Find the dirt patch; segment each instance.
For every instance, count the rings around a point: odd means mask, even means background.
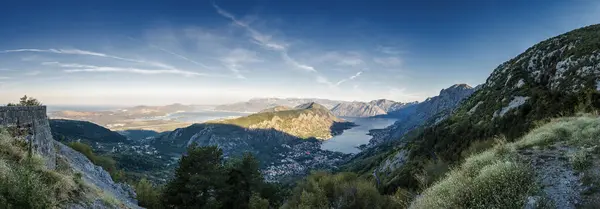
[[[543,192],[556,208],[565,209],[573,209],[582,202],[581,193],[585,188],[582,184],[580,175],[577,171],[573,170],[572,166],[569,160],[569,156],[577,150],[561,143],[558,143],[545,149],[529,149],[519,150],[519,154],[530,163],[535,172],[536,180],[540,185]]]

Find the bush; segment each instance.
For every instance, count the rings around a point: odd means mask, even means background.
[[[591,155],[587,150],[583,149],[576,152],[571,156],[571,162],[574,169],[578,171],[584,171],[592,166],[593,162],[592,163]]]
[[[249,209],[268,209],[269,207],[269,202],[267,199],[261,198],[259,194],[254,193],[251,197],[249,201]]]
[[[8,103],[7,106],[39,106],[43,104],[36,99],[31,97],[27,97],[26,94],[24,97],[20,98],[20,100],[18,104]]]
[[[151,182],[144,178],[143,178],[136,184],[134,186],[136,192],[138,203],[139,206],[145,207],[149,209],[156,209],[161,208],[160,201],[160,189],[153,186]]]
[[[350,173],[341,173],[333,175],[322,172],[318,172],[311,175],[297,185],[291,197],[283,208],[400,208],[400,205],[388,196],[381,195],[376,188],[374,183],[360,178],[356,174]]]
[[[423,168],[420,173],[416,174],[415,175],[415,179],[418,181],[421,188],[423,190],[427,188],[432,184],[443,177],[447,172],[449,169],[449,165],[446,163],[440,160],[433,160],[429,161],[426,161],[425,166],[424,164]]]
[[[461,166],[453,170],[443,179],[424,191],[421,197],[416,199],[413,203],[414,208],[517,208],[522,207],[527,196],[532,195],[535,191],[534,175],[531,168],[519,163],[515,150],[508,145],[499,145],[491,149],[480,154],[469,157],[465,161]]]
[[[54,208],[79,197],[82,186],[77,180],[67,174],[45,169],[43,158],[36,154],[29,156],[25,155],[25,148],[14,145],[15,139],[10,137],[5,130],[0,130],[0,150],[5,151],[0,157],[0,208]]]

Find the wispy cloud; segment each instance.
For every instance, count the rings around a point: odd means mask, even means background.
[[[362,71],[357,72],[355,75],[348,77],[350,78],[344,79],[343,79],[339,81],[334,85],[337,86],[338,86],[343,83],[348,81],[353,80],[358,77],[362,74]]]
[[[188,76],[206,76],[206,74],[196,72],[179,70],[174,69],[172,70],[153,70],[133,68],[106,67],[96,66],[92,68],[74,69],[69,69],[62,71],[70,73],[83,72],[108,72],[127,73],[131,73],[151,75],[162,74],[174,74]]]
[[[208,66],[202,63],[198,62],[180,54],[173,52],[155,45],[151,44],[150,45],[150,46],[159,50],[177,57],[202,67],[208,70],[210,70],[212,69]]]
[[[282,59],[287,63],[296,67],[297,68],[311,72],[318,72],[314,67],[299,62],[288,54],[288,44],[282,43],[277,42],[272,39],[272,36],[262,33],[255,29],[250,26],[250,25],[239,20],[231,13],[221,8],[213,2],[213,6],[216,10],[218,14],[230,20],[235,24],[245,29],[249,34],[252,39],[251,41],[265,48],[276,51],[280,52]]]
[[[11,79],[11,77],[0,77],[0,80],[6,80]]]
[[[192,59],[180,54],[156,45],[154,44],[148,44],[148,46],[149,46],[165,53],[172,55],[176,57],[194,64],[202,67],[208,70],[212,70],[212,68],[202,63]],[[145,44],[144,42],[138,39],[131,37],[128,36],[127,38],[131,40]]]
[[[176,69],[141,69],[137,68],[117,67],[99,66],[71,63],[49,62],[43,62],[42,65],[56,66],[69,69],[62,70],[65,72],[69,73],[86,72],[104,72],[127,73],[132,73],[149,75],[164,74],[173,74],[187,76],[209,76],[208,74],[198,73],[199,72],[188,71]]]
[[[231,71],[233,72],[236,77],[237,78],[241,79],[245,79],[246,78],[241,72],[241,68],[245,68],[243,66],[244,63],[251,63],[262,62],[262,60],[257,57],[255,52],[239,48],[232,50],[228,55],[220,59],[219,59],[223,64],[225,66]]]
[[[26,73],[23,75],[30,76],[36,76],[42,73],[41,71],[31,71]]]
[[[378,64],[383,66],[390,67],[398,66],[402,64],[402,62],[399,58],[395,57],[375,57],[377,58],[373,58],[373,61]]]
[[[394,47],[384,46],[378,45],[380,46],[377,46],[376,50],[382,53],[390,55],[397,55],[401,53],[403,53],[402,52]]]
[[[36,49],[30,48],[32,49],[16,49],[0,51],[0,53],[9,53],[26,52],[49,53],[62,54],[75,55],[79,55],[92,56],[101,57],[115,59],[123,61],[132,62],[149,65],[166,69],[175,69],[174,67],[166,64],[155,62],[143,60],[134,59],[126,58],[118,56],[110,55],[102,53],[90,51],[75,49]]]
[[[356,52],[352,51],[344,52],[335,51],[331,51],[326,53],[321,56],[317,56],[313,61],[319,63],[330,63],[341,66],[350,66],[354,67],[365,63],[362,59],[360,54]]]

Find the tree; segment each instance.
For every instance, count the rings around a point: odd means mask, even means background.
[[[243,156],[241,160],[234,160],[227,169],[227,178],[226,182],[227,186],[222,196],[223,208],[248,208],[253,191],[257,190],[263,183],[261,174],[259,168],[259,161],[252,155],[248,153]]]
[[[322,172],[318,172],[311,175],[299,183],[283,208],[288,209],[320,208],[324,209],[329,208],[352,209],[388,209],[400,208],[400,205],[389,196],[381,195],[376,188],[373,182],[363,179],[352,173],[339,173],[334,175]]]
[[[20,98],[20,100],[18,104],[10,103],[7,104],[7,106],[39,106],[43,105],[36,99],[32,97],[27,97],[25,94],[24,96]]]
[[[215,146],[205,147],[198,147],[193,143],[187,150],[187,155],[182,156],[179,162],[179,166],[176,170],[174,179],[167,184],[162,198],[163,204],[166,208],[220,208],[220,203],[218,197],[224,187],[225,187],[223,178],[225,173],[222,166],[222,151]]]
[[[152,185],[152,183],[145,178],[142,178],[135,186],[136,196],[140,206],[142,206],[151,209],[156,209],[161,208],[160,201],[160,191]]]

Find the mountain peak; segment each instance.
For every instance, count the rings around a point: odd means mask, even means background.
[[[319,104],[315,102],[310,102],[296,106],[297,109],[323,109],[328,110],[328,108],[324,107],[325,106]]]

